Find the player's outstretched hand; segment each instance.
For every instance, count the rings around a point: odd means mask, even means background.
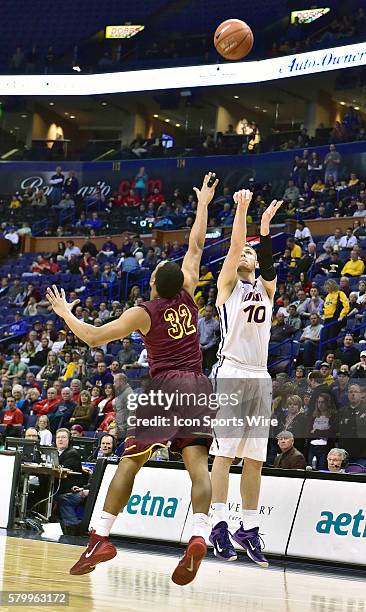
[[[245,208],[243,209],[248,210],[249,207],[252,199],[253,193],[249,190],[243,189],[236,192],[234,193],[233,198],[234,202],[239,206]]]
[[[261,221],[261,235],[265,235],[269,233],[269,226],[271,221],[281,206],[284,200],[273,200],[270,205],[266,208],[262,214]]]
[[[68,312],[72,310],[74,306],[80,303],[79,298],[70,303],[67,302],[64,289],[62,289],[60,294],[56,285],[53,285],[52,288],[48,287],[46,296],[52,307],[54,311],[58,316],[62,317]]]
[[[209,204],[214,196],[215,190],[219,181],[216,177],[216,173],[209,172],[204,178],[202,186],[200,190],[196,187],[193,188],[197,196],[198,202],[205,205]],[[210,178],[211,180],[212,185],[209,186]]]

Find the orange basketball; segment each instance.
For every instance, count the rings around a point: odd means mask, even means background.
[[[251,28],[244,22],[238,19],[228,19],[220,24],[216,30],[214,37],[214,45],[219,54],[228,60],[239,60],[248,55],[252,48],[254,40],[253,34]]]

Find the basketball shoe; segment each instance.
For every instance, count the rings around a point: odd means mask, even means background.
[[[172,575],[172,581],[176,584],[183,586],[192,582],[196,575],[202,560],[206,554],[207,550],[207,546],[204,539],[199,536],[192,536],[183,557],[178,564]]]
[[[249,530],[244,530],[242,521],[240,523],[240,527],[232,536],[235,542],[239,544],[242,548],[246,550],[247,554],[250,558],[253,561],[262,567],[268,567],[269,564],[262,552],[263,542],[259,534],[259,528],[257,527],[253,528]]]
[[[89,541],[87,548],[81,556],[77,563],[70,569],[70,574],[75,575],[81,575],[89,573],[94,570],[96,565],[99,563],[110,560],[116,556],[117,550],[113,544],[105,537],[96,534],[95,530],[91,530]]]
[[[215,525],[210,534],[209,541],[213,544],[214,550],[214,555],[218,558],[229,561],[237,559],[237,555],[235,550],[232,544],[230,539],[230,535],[228,529],[228,525],[225,521],[221,521]]]

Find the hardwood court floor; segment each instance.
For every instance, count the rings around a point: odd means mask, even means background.
[[[313,569],[306,570],[296,569],[284,570],[279,566],[263,569],[242,560],[231,563],[223,563],[213,559],[211,551],[202,565],[195,581],[190,586],[178,587],[171,582],[170,576],[178,560],[181,551],[159,554],[147,548],[143,551],[130,548],[126,545],[119,549],[117,557],[108,563],[101,564],[90,575],[71,577],[68,571],[84,548],[67,544],[5,536],[0,538],[0,591],[68,591],[70,595],[69,606],[28,606],[20,608],[2,606],[2,610],[43,610],[49,612],[59,611],[134,612],[146,611],[173,612],[225,612],[241,610],[247,612],[361,612],[366,610],[366,584],[363,578],[350,574],[344,576],[318,573]]]

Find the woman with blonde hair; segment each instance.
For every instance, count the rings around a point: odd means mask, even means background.
[[[40,370],[36,376],[37,380],[44,380],[44,388],[46,389],[51,386],[55,380],[59,377],[60,373],[60,366],[58,362],[58,357],[56,353],[51,350],[47,356],[47,362],[45,366]]]

